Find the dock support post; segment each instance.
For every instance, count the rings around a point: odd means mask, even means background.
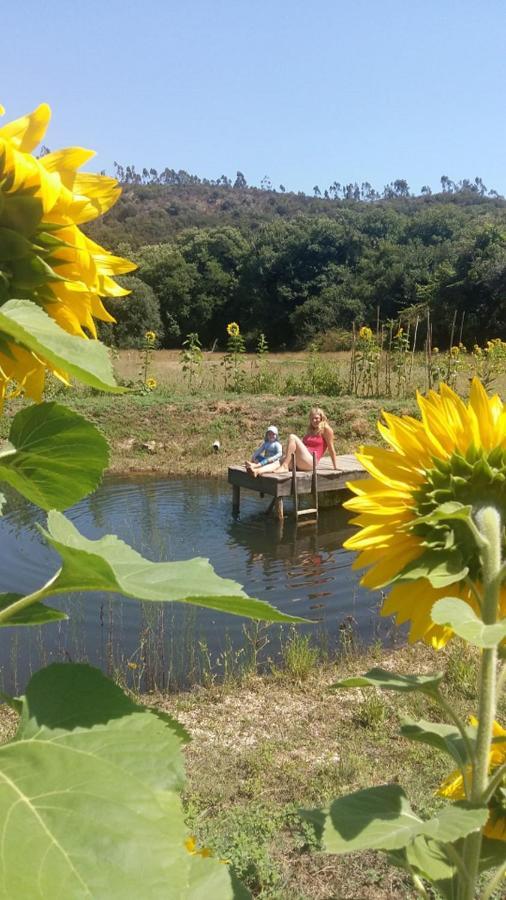
[[[296,454],[293,452],[291,461],[292,463],[292,491],[294,499],[294,512],[296,520],[297,520],[299,513],[298,491],[297,484]]]
[[[240,486],[234,484],[232,487],[232,511],[234,515],[238,515],[240,508]]]
[[[284,520],[284,516],[283,497],[276,497],[274,507],[276,518],[280,521]]]

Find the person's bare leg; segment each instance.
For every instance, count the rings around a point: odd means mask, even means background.
[[[297,435],[291,433],[286,446],[285,453],[280,463],[280,471],[290,471],[292,463],[292,458],[295,453],[296,468],[304,471],[308,471],[312,470],[312,455]]]
[[[277,461],[260,466],[256,473],[257,474],[263,474],[278,471],[280,467],[280,461]]]

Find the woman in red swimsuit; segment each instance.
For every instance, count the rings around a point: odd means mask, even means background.
[[[296,469],[303,471],[311,471],[313,467],[313,453],[316,454],[317,463],[328,449],[334,469],[337,469],[337,459],[333,442],[334,435],[323,410],[315,406],[309,412],[309,428],[305,436],[301,440],[296,434],[290,434],[280,462],[262,467],[262,473],[269,471],[288,471],[291,467],[293,454],[295,454]]]

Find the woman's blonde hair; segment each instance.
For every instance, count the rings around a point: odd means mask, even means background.
[[[309,425],[310,429],[312,428],[311,419],[313,415],[320,415],[320,423],[318,429],[318,433],[322,433],[325,427],[328,426],[328,420],[326,415],[322,409],[318,407],[312,407],[309,412]]]

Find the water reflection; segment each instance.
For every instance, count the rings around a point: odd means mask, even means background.
[[[341,547],[350,530],[347,514],[342,508],[321,511],[318,525],[297,527],[291,518],[280,524],[264,514],[262,502],[255,496],[244,495],[240,519],[232,518],[230,490],[223,481],[135,479],[108,478],[97,493],[69,510],[68,516],[86,537],[93,538],[113,532],[151,560],[187,559],[198,555],[208,557],[219,574],[240,581],[249,595],[267,600],[282,610],[310,618],[315,623],[304,627],[333,649],[342,639],[344,629],[356,628],[365,642],[373,640],[381,630],[376,609],[380,598],[359,589],[357,576],[351,569],[352,556]],[[55,659],[88,660],[137,687],[174,686],[212,674],[221,659],[222,667],[245,652],[244,620],[178,604],[143,603],[99,593],[61,596],[50,603],[69,613],[69,620],[39,629],[1,629],[0,634],[0,685],[7,690],[21,690],[33,670]],[[45,515],[14,495],[0,524],[1,591],[30,591],[41,585],[58,567],[58,556],[44,544],[35,522],[44,522]],[[270,626],[264,656],[276,654],[280,638],[280,627]]]

